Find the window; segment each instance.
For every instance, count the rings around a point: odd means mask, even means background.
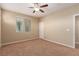
[[[27,32],[31,31],[31,20],[24,19],[20,17],[16,17],[16,32]]]

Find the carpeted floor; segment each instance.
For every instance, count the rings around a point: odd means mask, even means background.
[[[33,40],[32,40],[20,43],[13,44],[5,46],[1,48],[0,49],[0,55],[3,56],[75,56],[79,55],[79,48],[74,49],[63,46],[55,43],[53,43],[40,39],[37,40],[37,39]]]

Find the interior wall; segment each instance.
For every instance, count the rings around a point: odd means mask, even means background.
[[[1,7],[0,9],[0,48],[1,46]]]
[[[75,42],[78,43],[79,43],[79,16],[76,16],[75,19],[75,32],[76,36],[75,34],[76,38]]]
[[[2,44],[13,42],[23,40],[29,40],[34,38],[38,38],[38,19],[36,18],[25,15],[13,12],[5,10],[2,10]],[[27,19],[31,20],[31,31],[29,32],[16,32],[16,16],[19,16],[24,18]]]
[[[49,41],[54,42],[65,45],[65,46],[72,47],[74,48],[74,44],[73,35],[73,30],[74,32],[73,27],[73,16],[74,14],[78,14],[79,12],[79,4],[77,4],[77,5],[69,7],[63,9],[50,14],[51,15],[46,16],[40,19],[43,21],[40,21],[44,23],[44,35],[45,39]]]

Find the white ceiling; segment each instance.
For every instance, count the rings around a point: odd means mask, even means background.
[[[33,4],[33,3],[2,3],[0,4],[3,9],[9,10],[14,12],[18,12],[24,14],[31,16],[38,17],[42,17],[51,13],[52,12],[57,11],[55,10],[59,10],[63,8],[71,6],[77,4],[75,3],[48,3],[48,7],[42,8],[45,12],[45,13],[38,12],[34,13],[32,13],[33,11],[34,10],[27,7],[35,6]],[[44,3],[39,3],[42,5]]]

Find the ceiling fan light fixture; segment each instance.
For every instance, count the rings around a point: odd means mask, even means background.
[[[48,7],[48,4],[44,4],[42,5],[38,3],[34,3],[34,6],[32,7],[28,7],[33,9],[33,13],[41,11],[39,12],[44,13],[45,13],[43,9],[41,8]]]
[[[39,8],[34,8],[35,11],[39,11]]]

